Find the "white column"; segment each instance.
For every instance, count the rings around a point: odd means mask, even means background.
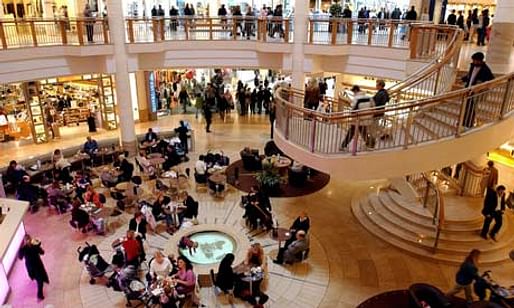
[[[107,2],[108,10],[108,17],[110,37],[114,46],[115,62],[116,74],[115,72],[116,90],[116,96],[119,114],[120,124],[119,122],[121,144],[126,151],[129,151],[130,155],[134,155],[136,152],[137,144],[132,107],[128,67],[127,54],[125,46],[125,28],[123,16],[122,4],[122,0],[110,0]]]
[[[514,36],[514,0],[498,0],[497,3],[496,14],[493,20],[491,38],[488,47],[487,58],[487,62],[495,74],[511,73],[514,69],[514,50],[513,46]]]
[[[308,30],[308,18],[309,4],[308,0],[296,0],[295,4],[294,21],[294,38],[292,58],[292,87],[298,89],[304,89],[304,83],[305,78],[304,67],[304,57],[303,46],[307,36]]]

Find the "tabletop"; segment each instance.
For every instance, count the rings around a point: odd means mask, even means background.
[[[284,168],[290,166],[292,162],[291,159],[290,159],[286,157],[281,157],[276,161],[274,162],[274,166],[277,168]]]
[[[148,159],[161,158],[164,156],[160,153],[150,153],[152,154],[148,154]]]
[[[118,183],[115,187],[117,191],[118,190],[122,191],[127,190],[129,186],[129,182],[120,182],[122,183]]]
[[[269,232],[271,239],[279,241],[283,241],[288,240],[291,236],[290,230],[285,228],[277,228],[275,233],[273,229]]]
[[[216,184],[220,184],[226,182],[227,177],[226,176],[226,175],[219,173],[215,173],[209,177],[209,181],[210,181]]]
[[[165,162],[166,160],[166,159],[161,157],[158,157],[154,158],[150,158],[148,159],[151,164],[154,165],[159,165]]]

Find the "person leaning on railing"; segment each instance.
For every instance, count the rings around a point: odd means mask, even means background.
[[[86,4],[83,13],[84,17],[86,18],[85,27],[86,27],[87,39],[89,43],[93,43],[94,27],[94,19],[93,12],[90,7],[90,6],[87,2]]]
[[[354,97],[352,101],[352,110],[355,111],[372,108],[374,104],[373,99],[360,90],[360,86],[354,85],[351,90],[354,94]],[[360,122],[357,129],[368,147],[374,147],[374,138],[368,134],[369,119],[362,117],[360,118],[355,118]],[[356,125],[352,124],[348,130],[344,140],[341,146],[341,150],[345,151],[348,145],[355,135]]]

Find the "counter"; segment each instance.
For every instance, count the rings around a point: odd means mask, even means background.
[[[5,217],[0,225],[0,304],[4,304],[10,291],[10,288],[8,278],[9,273],[16,259],[17,255],[25,234],[25,228],[23,222],[23,218],[29,206],[28,202],[14,200],[12,199],[0,199],[0,206],[3,208],[2,213]]]

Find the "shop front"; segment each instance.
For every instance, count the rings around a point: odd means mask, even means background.
[[[0,86],[0,140],[6,141],[17,140],[31,140],[35,143],[43,143],[48,142],[50,138],[58,138],[62,135],[71,135],[82,130],[93,132],[98,129],[113,130],[117,128],[118,124],[114,91],[114,78],[110,75],[92,74],[88,75],[61,77]]]
[[[79,17],[83,17],[83,11],[87,2],[89,5],[95,17],[102,17],[106,12],[106,0],[23,0],[0,0],[0,18],[10,19],[29,18],[58,18]]]

